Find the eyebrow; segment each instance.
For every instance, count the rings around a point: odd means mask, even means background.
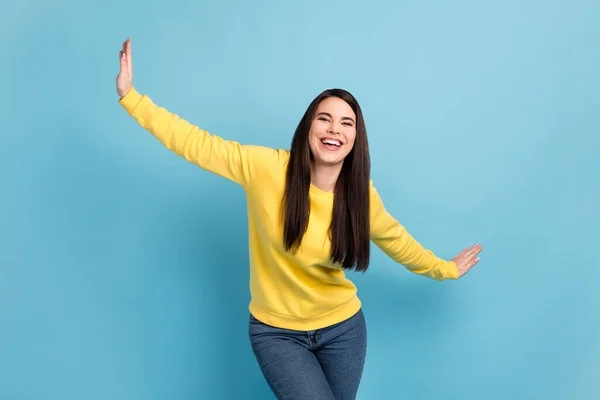
[[[330,118],[332,118],[332,115],[329,113],[325,112],[321,112],[317,114],[317,116],[321,115],[325,115],[329,117]],[[341,117],[342,121],[345,120],[349,120],[353,122],[354,124],[355,120],[350,117]]]

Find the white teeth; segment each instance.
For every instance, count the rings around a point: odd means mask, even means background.
[[[323,142],[321,143],[327,144],[331,144],[339,147],[340,145],[341,147],[341,142],[337,141],[338,140],[325,139],[321,141]]]

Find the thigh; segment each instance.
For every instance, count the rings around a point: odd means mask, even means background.
[[[306,332],[286,330],[269,326],[257,320],[251,316],[249,323],[249,335],[252,348],[262,372],[270,388],[279,400],[335,400],[324,373],[314,354],[310,350],[305,340]]]
[[[352,400],[356,398],[365,362],[367,345],[367,333],[365,320],[361,309],[357,314],[345,321],[320,331],[320,346],[315,354],[325,374],[327,380],[336,400]]]

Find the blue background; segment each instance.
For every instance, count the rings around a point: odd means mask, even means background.
[[[373,163],[372,176],[389,211],[425,246],[447,260],[476,241],[484,244],[480,264],[461,280],[438,283],[407,272],[376,248],[367,274],[348,273],[359,289],[369,330],[369,350],[358,399],[600,399],[600,271],[597,259],[599,213],[600,3],[592,1],[453,1],[285,2],[106,1],[100,6],[88,2],[31,0],[1,4],[0,115],[2,126],[0,153],[0,399],[273,399],[254,359],[247,336],[249,289],[246,210],[243,189],[198,168],[167,150],[118,106],[115,86],[121,42],[132,37],[135,87],[166,108],[220,136],[245,143],[289,148],[293,132],[310,101],[325,88],[343,87],[357,96],[366,117]]]

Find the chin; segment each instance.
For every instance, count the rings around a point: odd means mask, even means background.
[[[317,149],[311,149],[311,154],[312,152],[314,162],[320,165],[325,166],[334,166],[342,164],[347,155],[341,153],[346,149],[341,149],[336,152],[326,151],[319,149],[317,144]]]
[[[334,166],[343,163],[344,159],[345,158],[338,159],[324,158],[320,158],[320,157],[316,159],[319,164],[327,166]]]

